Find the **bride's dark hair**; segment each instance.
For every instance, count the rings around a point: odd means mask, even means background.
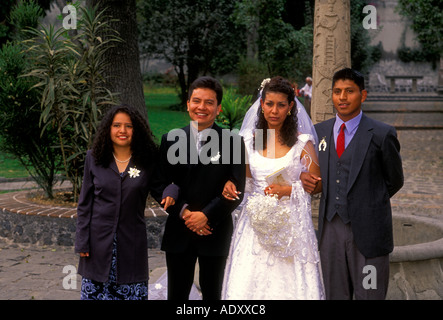
[[[133,127],[133,135],[131,144],[132,156],[135,164],[146,169],[153,165],[157,157],[157,151],[158,149],[151,131],[146,120],[143,117],[137,109],[128,105],[123,104],[123,105],[114,106],[103,116],[96,133],[92,147],[92,153],[97,164],[107,168],[113,159],[113,144],[110,135],[110,131],[115,115],[120,112],[128,114],[131,120]]]
[[[290,82],[286,79],[280,76],[276,76],[269,81],[264,87],[262,91],[262,98],[264,102],[267,92],[284,93],[287,97],[288,103],[294,102],[294,105],[291,110],[291,115],[287,116],[280,131],[280,136],[281,142],[291,147],[297,142],[297,128],[298,124],[297,113],[297,107],[294,101],[295,97],[295,92]],[[257,119],[256,128],[263,130],[263,148],[266,149],[267,139],[267,134],[268,124],[260,107],[257,111],[258,121]],[[255,140],[256,136],[254,136],[254,149],[257,145]]]

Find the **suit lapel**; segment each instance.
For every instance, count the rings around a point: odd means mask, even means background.
[[[211,165],[213,161],[212,157],[217,157],[217,159],[220,159],[220,163],[221,163],[221,158],[220,158],[221,154],[223,133],[222,132],[222,128],[221,128],[214,123],[211,129],[215,131],[215,136],[213,133],[209,136],[205,138],[207,139],[204,143],[202,147],[204,147],[207,143],[211,143],[211,155],[210,153],[211,159],[210,163],[204,164],[207,165]],[[199,156],[195,145],[196,143],[192,140],[190,142],[194,144],[189,149],[193,152],[198,155],[198,165],[204,165],[201,160],[201,155],[203,157],[207,157],[206,153],[204,153],[208,150],[203,149],[204,154],[200,155]],[[215,138],[215,142],[210,140]],[[212,148],[213,145],[216,149]]]
[[[350,171],[349,176],[347,192],[351,189],[357,177],[363,163],[369,146],[373,136],[372,132],[373,128],[367,118],[363,113],[358,129],[353,139],[355,144],[359,147],[354,148],[354,154],[352,155],[352,159]]]
[[[185,133],[187,138],[186,142],[187,158],[187,164],[191,166],[193,166],[198,165],[199,161],[198,156],[198,152],[196,148],[196,144],[195,137],[192,131],[192,129],[190,125],[187,126],[182,129],[186,132]]]
[[[333,132],[333,128],[335,121],[335,119],[328,122],[324,125],[324,130],[321,131],[319,137],[321,139],[325,139],[327,146],[325,150],[319,150],[319,160],[321,173],[322,183],[323,189],[325,194],[327,194],[328,178],[329,158],[330,152],[330,148],[335,148],[335,145]]]

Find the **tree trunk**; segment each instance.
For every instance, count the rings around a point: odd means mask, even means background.
[[[437,93],[441,95],[443,95],[443,55],[440,55],[439,73],[438,74],[438,82]]]
[[[136,19],[136,0],[109,0],[105,1],[97,0],[87,0],[87,6],[94,6],[98,4],[98,12],[107,9],[106,14],[112,19],[117,19],[117,21],[110,21],[110,26],[119,32],[122,42],[114,43],[112,48],[106,52],[105,58],[109,64],[106,72],[105,77],[109,77],[107,87],[113,93],[120,93],[117,97],[119,102],[131,105],[137,108],[147,118],[146,104],[144,99],[143,86],[139,56],[138,35],[138,31]]]
[[[180,62],[178,66],[175,67],[175,70],[178,77],[178,81],[180,86],[180,105],[179,110],[183,110],[182,111],[186,110],[186,104],[188,96],[188,88],[186,80],[186,74],[185,76],[184,66],[183,62]]]
[[[259,4],[257,0],[253,0],[254,8],[255,6],[255,11],[254,16],[250,16],[247,18],[249,18],[251,22],[251,26],[250,27],[247,31],[247,38],[246,36],[247,44],[247,58],[251,60],[255,60],[258,61],[258,55],[259,49],[258,45],[259,37],[258,30],[260,26],[259,21],[260,14],[259,9]]]

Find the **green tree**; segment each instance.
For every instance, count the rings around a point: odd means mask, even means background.
[[[256,50],[250,48],[248,52],[257,52],[255,60],[250,56],[241,62],[239,72],[239,84],[241,92],[245,94],[252,94],[251,84],[255,82],[255,88],[259,85],[261,80],[267,76],[281,75],[297,82],[303,83],[306,76],[312,75],[313,34],[314,6],[316,1],[310,0],[301,1],[277,0],[242,0],[237,3],[234,21],[246,31],[250,40],[247,44],[248,48],[257,44]],[[368,31],[363,28],[362,21],[364,17],[363,8],[366,4],[366,0],[351,0],[351,62],[353,67],[363,72],[367,71],[374,61],[376,47],[371,46]],[[257,78],[259,73],[263,74],[261,78]],[[267,72],[262,71],[267,68]]]
[[[280,75],[295,80],[301,80],[311,73],[312,59],[312,25],[310,1],[293,2],[284,0],[244,0],[237,2],[233,17],[236,24],[246,33],[247,43],[247,56],[241,58],[238,70],[239,78],[239,91],[243,94],[256,94],[257,89],[263,78],[274,75]],[[305,19],[303,12],[307,16]]]
[[[12,40],[3,45],[0,51],[0,131],[0,149],[18,159],[31,176],[44,191],[48,198],[52,198],[55,175],[60,166],[58,154],[53,148],[56,140],[56,132],[48,128],[40,135],[41,129],[39,123],[40,116],[39,97],[36,91],[31,88],[36,84],[34,80],[22,77],[33,61],[29,60],[23,52],[23,47],[19,40],[25,39],[26,35],[17,28],[18,32],[10,35]],[[40,7],[32,1],[20,3],[12,8],[10,21],[12,26],[31,27],[36,27],[38,19],[44,14]]]
[[[443,2],[439,0],[398,0],[398,9],[401,14],[408,18],[412,22],[411,27],[415,33],[418,40],[426,53],[433,56],[436,62],[442,56],[443,52]]]
[[[17,7],[20,10],[34,10],[32,9],[37,8],[43,10],[42,13],[50,7],[52,0],[35,0],[30,1],[14,0],[2,0],[0,8],[0,45],[5,44],[9,41],[15,39],[17,34],[20,34],[22,27],[28,26],[30,25],[18,25],[11,22],[12,18],[11,12],[16,10]],[[26,15],[19,14],[20,19],[26,19],[22,21],[24,21],[28,18],[33,18],[28,14],[33,12],[32,11],[28,11]],[[37,5],[37,6],[30,7],[22,6],[22,4],[27,4],[29,3]]]
[[[440,0],[399,0],[397,8],[401,14],[411,20],[412,24],[411,26],[423,50],[422,54],[420,56],[425,57],[436,66],[438,61],[440,61],[438,85],[438,92],[443,94],[443,2]]]
[[[232,21],[231,17],[236,1],[232,0],[142,0],[140,6],[140,23],[142,47],[142,51],[151,57],[164,59],[173,65],[179,81],[181,107],[186,105],[189,86],[198,76],[208,74],[222,74],[234,70],[238,59],[238,50],[244,50],[243,34],[238,32],[238,28]]]

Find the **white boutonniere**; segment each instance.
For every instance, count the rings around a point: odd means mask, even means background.
[[[214,162],[218,161],[221,155],[220,156],[220,152],[218,152],[217,155],[216,155],[212,157],[211,156],[211,161]]]
[[[327,147],[326,138],[327,137],[323,137],[320,143],[319,144],[319,151],[325,151]]]
[[[138,177],[141,171],[135,168],[130,168],[128,172],[128,173],[130,177],[130,178],[134,178]]]

